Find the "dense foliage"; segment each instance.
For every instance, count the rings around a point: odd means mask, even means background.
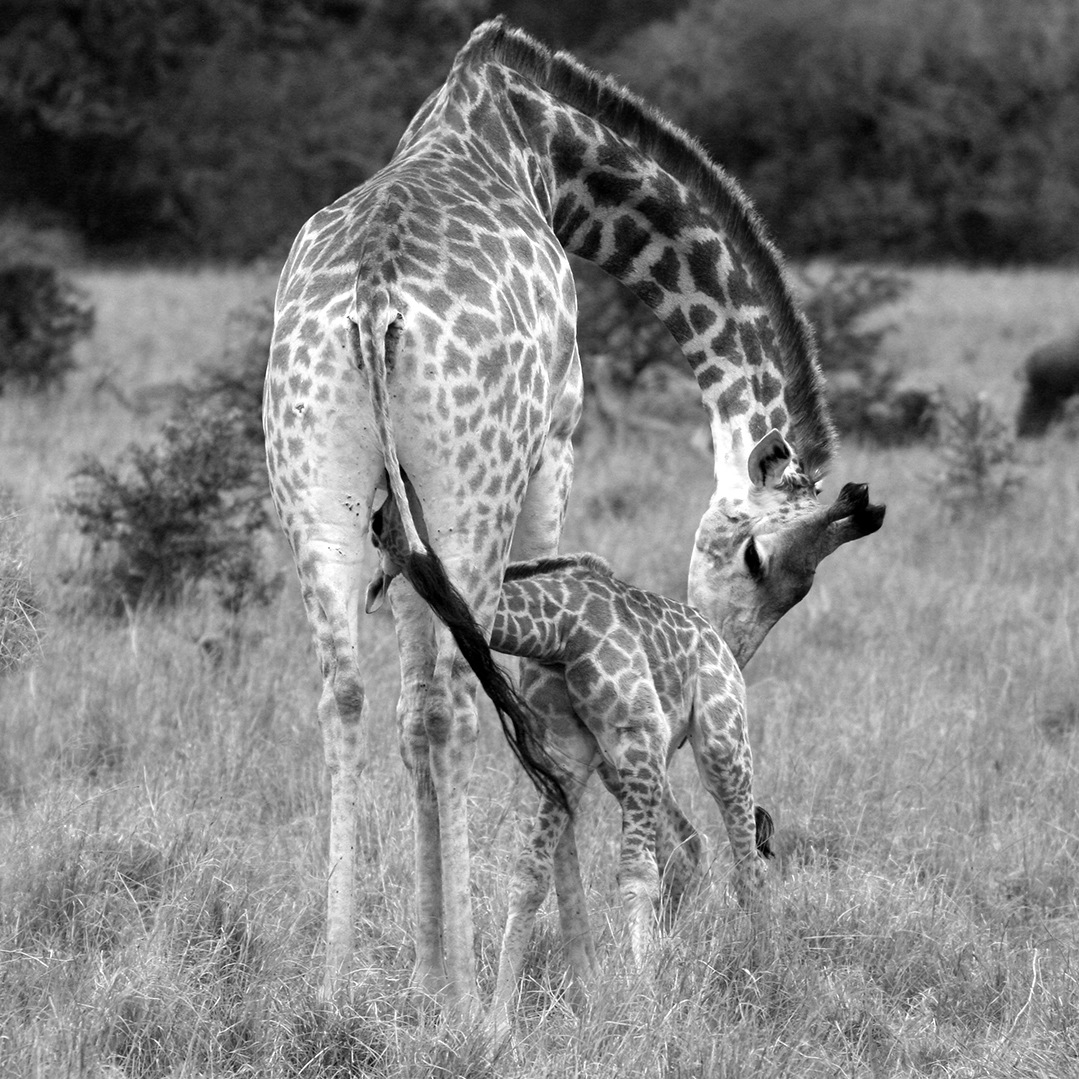
[[[73,353],[74,344],[93,330],[94,312],[87,294],[53,267],[31,263],[4,265],[0,261],[0,394],[10,385],[36,391],[61,384],[66,374],[76,366]]]
[[[1079,8],[1070,0],[908,0],[900,5],[888,0],[734,0],[695,0],[675,21],[654,24],[626,41],[610,62],[635,88],[683,122],[743,182],[788,252],[839,252],[853,256],[949,256],[996,260],[1049,259],[1074,255],[1079,226]]]
[[[131,608],[143,603],[174,603],[188,586],[208,582],[226,609],[237,610],[248,602],[265,602],[280,583],[265,572],[260,555],[260,539],[268,522],[263,461],[245,437],[244,416],[212,401],[197,405],[179,405],[164,427],[160,441],[148,446],[132,444],[113,466],[94,458],[86,460],[75,474],[75,489],[64,508],[74,516],[78,529],[92,541],[93,561],[86,575],[94,599]]]
[[[440,80],[474,24],[495,11],[489,0],[247,0],[21,0],[0,11],[0,144],[17,148],[16,154],[0,154],[0,203],[18,204],[35,217],[66,220],[98,248],[250,258],[286,244],[310,214],[370,175],[385,162],[409,119]],[[602,41],[603,19],[629,27],[666,6],[656,0],[608,0],[574,16],[568,6],[545,16],[542,6],[523,1],[520,16],[551,40],[598,35]],[[514,18],[513,4],[498,7]]]
[[[902,5],[883,0],[691,0],[609,0],[583,5],[564,0],[400,0],[392,5],[375,0],[15,0],[0,11],[0,146],[0,200],[38,221],[67,223],[95,248],[244,258],[282,249],[309,215],[384,164],[411,114],[444,76],[454,52],[479,20],[499,11],[553,44],[569,47],[601,69],[615,70],[697,135],[743,182],[788,252],[991,259],[1057,259],[1072,255],[1079,230],[1079,9],[1069,0],[910,0]]]

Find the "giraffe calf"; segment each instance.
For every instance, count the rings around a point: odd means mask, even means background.
[[[506,573],[491,633],[491,649],[538,662],[529,672],[527,700],[542,727],[537,733],[554,763],[570,810],[542,793],[537,818],[515,868],[494,1002],[496,1022],[505,1025],[538,909],[548,892],[553,870],[567,950],[576,976],[588,975],[595,960],[583,902],[571,813],[595,770],[620,803],[623,824],[618,881],[627,913],[634,961],[643,970],[650,946],[661,883],[674,905],[699,862],[702,841],[675,801],[668,782],[667,765],[674,752],[689,740],[702,782],[721,810],[733,853],[735,892],[742,906],[753,907],[765,880],[764,858],[770,856],[771,817],[752,802],[752,757],[746,729],[744,680],[732,654],[713,626],[693,608],[620,581],[603,559],[588,553],[510,564]],[[392,498],[373,515],[372,537],[381,554],[381,571],[368,589],[367,610],[377,609],[390,579],[400,571],[398,517]]]

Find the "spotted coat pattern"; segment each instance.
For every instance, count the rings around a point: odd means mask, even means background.
[[[383,171],[310,218],[294,243],[280,279],[263,404],[271,493],[295,559],[324,679],[318,711],[331,787],[325,995],[346,984],[354,962],[352,939],[355,823],[365,751],[365,690],[356,638],[364,575],[364,538],[375,492],[403,467],[422,507],[428,539],[484,626],[491,622],[506,561],[547,555],[557,550],[572,467],[570,436],[580,414],[581,374],[575,339],[575,293],[566,251],[594,261],[638,292],[682,345],[712,417],[717,489],[697,537],[689,596],[695,605],[752,628],[759,601],[734,554],[756,533],[771,533],[810,508],[833,446],[811,336],[786,284],[777,254],[740,189],[688,137],[628,92],[497,20],[480,26],[458,55],[446,81],[421,107]],[[448,1003],[472,1007],[477,1000],[468,871],[467,788],[476,737],[474,685],[443,628],[409,588],[391,592],[402,662],[401,743],[416,797],[416,982]],[[762,485],[747,477],[746,457],[772,430],[786,447],[782,480]],[[389,426],[376,422],[375,399],[385,400]],[[524,676],[542,684],[541,668]]]
[[[700,858],[700,839],[675,802],[667,781],[667,764],[676,749],[690,741],[703,783],[721,809],[734,857],[734,887],[740,901],[752,909],[764,882],[764,861],[758,849],[752,790],[752,757],[746,729],[744,682],[733,655],[709,623],[693,608],[621,582],[595,555],[578,555],[510,566],[492,629],[491,646],[497,651],[532,659],[558,672],[570,708],[540,708],[547,714],[569,717],[544,727],[545,746],[563,770],[561,777],[572,807],[576,805],[592,772],[599,769],[621,806],[623,820],[619,883],[628,917],[632,953],[639,969],[645,970],[659,897],[661,872],[680,863],[673,876],[680,889]],[[532,831],[515,867],[494,1003],[496,1020],[505,1026],[535,915],[549,888],[556,849],[571,821],[565,809],[543,798]],[[586,920],[582,919],[576,946],[591,950]]]
[[[572,814],[595,770],[622,806],[623,825],[619,881],[629,921],[632,952],[639,969],[645,969],[662,877],[672,910],[695,872],[701,853],[700,837],[677,805],[667,781],[667,765],[675,750],[690,741],[704,785],[721,809],[734,855],[734,887],[741,904],[752,908],[763,883],[767,834],[758,834],[757,813],[770,820],[752,801],[752,758],[746,727],[744,682],[734,656],[710,624],[695,609],[616,579],[608,563],[595,554],[576,554],[509,565],[489,635],[492,650],[538,662],[552,677],[536,686],[531,698],[538,734],[554,763],[568,804],[543,797],[529,838],[515,868],[492,1015],[497,1030],[508,1029],[511,1004],[537,911],[548,891],[560,844],[574,844]],[[380,507],[372,520],[372,541],[380,553],[380,567],[368,591],[368,611],[378,608],[389,582],[401,571],[407,548],[397,504],[391,496]],[[560,881],[558,889],[567,948],[579,982],[588,978],[595,958],[579,881]]]

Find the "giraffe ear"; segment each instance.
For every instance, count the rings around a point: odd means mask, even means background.
[[[788,465],[794,457],[793,450],[778,430],[773,428],[753,446],[748,459],[748,471],[750,480],[755,487],[775,487],[781,479]]]
[[[366,592],[365,611],[369,614],[376,612],[382,607],[387,594],[390,578],[385,575],[380,568],[371,582],[368,586]]]

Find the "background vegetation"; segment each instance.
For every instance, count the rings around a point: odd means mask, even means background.
[[[533,948],[516,1044],[492,1063],[475,1034],[421,1023],[406,982],[412,957],[410,795],[392,721],[398,674],[391,622],[379,616],[363,620],[372,720],[362,811],[359,930],[365,974],[347,1008],[320,1010],[315,1002],[322,933],[325,817],[316,660],[295,586],[233,612],[188,592],[169,607],[141,605],[119,620],[85,604],[68,571],[87,554],[72,517],[57,507],[85,453],[113,460],[131,442],[155,438],[169,407],[149,389],[207,384],[207,366],[244,363],[230,312],[255,309],[274,287],[272,273],[111,269],[76,274],[98,315],[62,391],[0,397],[0,455],[10,487],[1,514],[12,554],[0,571],[25,583],[11,666],[0,685],[0,1075],[19,1077],[371,1076],[818,1077],[1058,1077],[1079,1071],[1079,679],[1075,585],[1079,487],[1064,462],[1076,452],[1060,427],[1044,442],[1024,443],[1007,462],[1009,498],[970,507],[951,497],[993,464],[966,465],[926,444],[881,448],[848,441],[827,485],[829,499],[846,480],[865,480],[889,509],[883,530],[826,561],[810,596],[778,625],[747,671],[759,800],[777,817],[780,856],[774,868],[775,952],[755,957],[724,885],[729,861],[720,821],[682,753],[673,767],[678,795],[712,841],[707,883],[663,941],[653,990],[630,975],[615,877],[618,817],[608,796],[592,791],[579,829],[588,895],[606,971],[588,1012],[576,1017],[564,1002],[556,915],[546,912]],[[977,390],[997,416],[1013,416],[1021,388],[1012,375],[1034,338],[1064,329],[1079,279],[1070,271],[921,271],[875,322],[898,327],[881,340],[882,361],[912,375],[927,368],[958,401]],[[601,550],[628,579],[681,595],[693,533],[711,488],[709,463],[692,448],[696,419],[657,433],[588,431],[581,447],[565,548]],[[513,859],[534,802],[485,705],[471,808],[481,989],[490,993]],[[997,445],[985,408],[955,413],[974,448]],[[282,539],[267,534],[269,563],[292,579]],[[105,369],[125,387],[126,402],[100,385]]]
[[[809,598],[778,625],[747,672],[758,796],[778,821],[773,950],[755,953],[725,887],[728,859],[721,823],[681,757],[673,767],[679,797],[713,842],[707,882],[662,943],[652,986],[630,973],[614,874],[618,824],[610,799],[594,790],[584,806],[579,838],[605,973],[583,1015],[566,1006],[556,917],[548,910],[533,946],[515,1041],[494,1061],[475,1032],[425,1023],[407,983],[412,958],[410,794],[393,727],[399,668],[389,619],[364,619],[372,723],[361,819],[360,949],[354,998],[339,1010],[316,1005],[325,876],[323,754],[314,714],[319,678],[305,618],[281,536],[264,526],[257,397],[278,258],[306,216],[376,170],[475,22],[497,11],[624,78],[690,128],[746,185],[786,251],[802,255],[1068,262],[1079,227],[1079,10],[1068,0],[677,0],[398,0],[13,0],[0,8],[0,264],[39,305],[6,290],[0,324],[0,885],[0,1076],[323,1076],[860,1077],[1044,1077],[1079,1073],[1079,684],[1074,421],[1016,448],[1009,435],[1021,388],[1013,374],[1034,345],[1070,330],[1079,278],[1073,269],[894,269],[806,262],[798,270],[853,427],[824,496],[860,479],[889,507],[883,531],[826,561]],[[661,333],[608,284],[583,272],[579,283],[590,410],[615,389],[614,423],[586,422],[564,548],[600,550],[628,580],[681,596],[693,533],[712,486],[696,388]],[[484,703],[471,818],[480,988],[490,994],[512,862],[534,802]],[[933,387],[938,441],[881,439],[913,383]],[[198,260],[203,269],[120,268],[115,255]]]
[[[1072,259],[1079,230],[1079,8],[1070,0],[721,0],[608,0],[586,4],[560,0],[111,0],[16,0],[0,10],[0,205],[24,218],[67,227],[95,251],[245,259],[282,252],[307,216],[380,168],[418,104],[443,78],[453,54],[479,19],[498,13],[624,79],[692,131],[743,182],[788,253],[1007,261]]]

